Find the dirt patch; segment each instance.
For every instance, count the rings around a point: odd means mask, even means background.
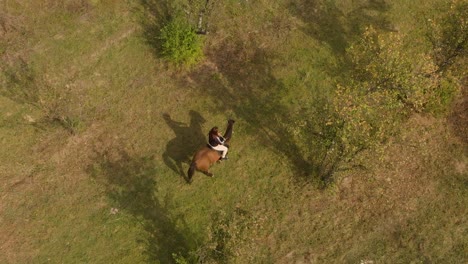
[[[455,163],[455,171],[459,174],[463,174],[467,173],[467,166],[466,162],[460,161],[459,161]]]
[[[356,214],[360,214],[360,218],[371,220],[388,218],[397,223],[403,222],[421,208],[421,201],[430,201],[437,191],[439,173],[429,166],[439,159],[450,159],[450,148],[446,144],[449,132],[445,127],[445,122],[426,116],[417,115],[410,119],[406,125],[403,133],[399,138],[395,138],[381,154],[373,153],[375,163],[367,165],[369,171],[357,171],[352,173],[340,183],[340,190],[339,195],[341,202],[351,208],[356,208]],[[462,168],[462,164],[457,166]]]

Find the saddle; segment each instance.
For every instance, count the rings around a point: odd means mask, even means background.
[[[213,146],[211,146],[208,142],[206,146],[210,149],[215,150]],[[224,146],[226,146],[227,148],[231,147],[227,144],[224,144]],[[222,153],[222,151],[217,151],[220,153]]]

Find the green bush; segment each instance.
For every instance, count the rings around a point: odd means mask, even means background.
[[[161,53],[164,58],[177,65],[184,65],[189,66],[194,64],[200,60],[203,56],[203,41],[201,36],[197,35],[194,28],[192,28],[185,20],[176,18],[171,21],[162,28],[160,34],[159,38],[161,42]]]

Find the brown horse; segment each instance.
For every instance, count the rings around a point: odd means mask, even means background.
[[[195,154],[192,160],[190,167],[188,171],[188,178],[187,180],[190,184],[192,181],[192,177],[196,170],[201,172],[208,176],[212,177],[213,173],[209,172],[209,168],[217,161],[221,158],[221,154],[216,150],[212,149],[210,146],[206,145]],[[232,136],[233,125],[235,121],[229,118],[227,127],[224,135],[223,136],[225,139],[225,144],[229,149],[229,143]]]

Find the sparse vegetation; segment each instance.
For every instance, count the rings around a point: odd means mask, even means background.
[[[466,82],[467,57],[466,0],[403,1],[367,0],[322,1],[292,0],[266,1],[171,1],[143,0],[17,1],[0,3],[0,215],[1,263],[464,263],[468,258],[467,125],[468,120]],[[214,178],[197,175],[189,186],[181,176],[196,149],[205,144],[206,134],[212,126],[222,127],[229,117],[237,120],[228,161],[213,166]],[[190,65],[182,71],[167,64]]]

